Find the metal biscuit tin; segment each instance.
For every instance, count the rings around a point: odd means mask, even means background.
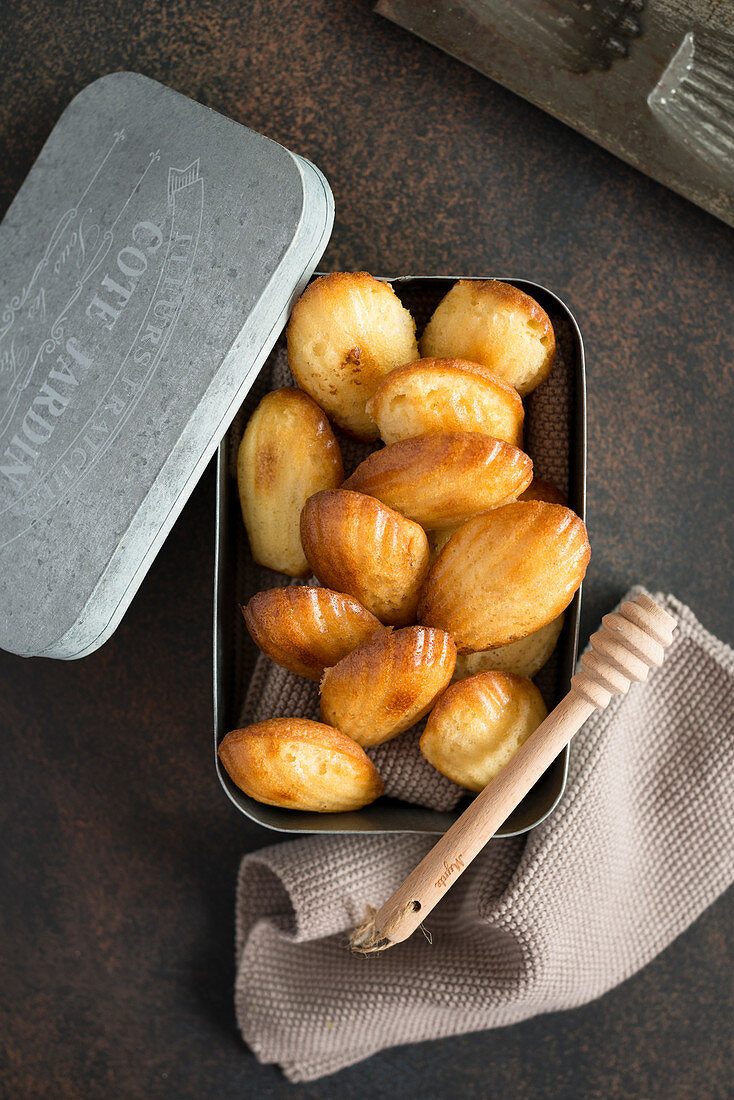
[[[213,453],[219,445],[214,653],[215,746],[238,721],[243,691],[256,657],[237,606],[252,594],[241,590],[237,565],[246,544],[228,456],[242,429],[242,404],[281,335],[292,303],[308,281],[327,243],[333,219],[333,199],[321,172],[301,157],[143,76],[118,72],[83,89],[62,115],[0,227],[3,267],[0,277],[0,646],[14,653],[72,659],[92,652],[112,634]],[[288,832],[444,832],[460,812],[442,813],[386,799],[353,814],[305,814],[255,803],[235,787],[216,762],[220,781],[235,806],[265,827]],[[575,320],[560,299],[535,283],[509,279],[539,300],[565,338],[569,363],[569,503],[584,516],[586,445],[583,345]],[[501,836],[525,832],[549,814],[563,793],[567,768],[566,749],[499,831]],[[455,278],[405,277],[390,281],[421,326]],[[565,693],[576,661],[581,592],[568,610],[554,672],[554,693]]]
[[[241,517],[234,459],[246,419],[267,388],[268,362],[258,383],[220,446],[218,457],[217,524],[214,625],[214,760],[219,780],[228,797],[241,812],[264,827],[282,832],[357,833],[410,833],[443,834],[466,806],[465,798],[453,812],[442,812],[383,797],[360,811],[346,813],[313,813],[285,809],[256,802],[235,786],[218,759],[215,749],[228,731],[241,725],[243,703],[258,652],[247,632],[240,609],[255,592],[248,588],[251,560]],[[586,408],[584,351],[582,338],[572,313],[558,297],[537,283],[499,276],[534,297],[550,315],[563,354],[565,379],[561,388],[564,422],[567,432],[567,494],[570,505],[582,519],[585,515],[586,458]],[[564,792],[568,766],[567,746],[497,833],[501,836],[517,835],[532,829],[552,812]],[[569,690],[577,658],[581,597],[579,589],[566,613],[565,624],[553,659],[537,679],[550,708]],[[419,330],[458,277],[409,277],[388,280],[416,320]],[[272,362],[284,355],[282,343],[272,352]],[[539,470],[540,476],[550,476],[549,471]],[[533,394],[526,403],[528,410],[533,402]]]
[[[141,75],[118,72],[88,85],[65,109],[0,228],[0,646],[18,654],[76,659],[98,648],[114,630],[283,327],[290,305],[311,274],[329,238],[334,204],[324,177],[311,164],[273,142]]]

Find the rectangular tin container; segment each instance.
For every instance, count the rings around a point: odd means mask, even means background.
[[[114,630],[282,330],[293,302],[320,260],[333,223],[333,199],[324,177],[313,165],[266,138],[141,75],[123,72],[107,75],[83,89],[65,109],[0,226],[0,616],[0,647],[22,655],[74,659],[98,649]]]
[[[243,528],[235,476],[230,459],[240,440],[245,417],[238,416],[218,450],[214,624],[214,734],[215,766],[224,791],[239,810],[264,827],[285,833],[407,833],[442,834],[457,818],[470,800],[468,795],[453,812],[441,812],[385,798],[355,812],[324,814],[288,810],[256,802],[234,785],[218,760],[216,749],[228,730],[237,728],[246,690],[258,653],[249,637],[239,607],[253,595],[238,578],[237,556],[249,553]],[[585,515],[586,451],[586,406],[584,348],[579,328],[570,310],[555,294],[537,284],[523,280],[504,278],[536,299],[551,317],[567,371],[568,497],[570,507],[583,519]],[[552,812],[564,792],[568,766],[567,747],[498,831],[499,836],[519,835],[535,827]],[[550,709],[569,689],[577,658],[581,596],[579,589],[566,613],[565,624],[553,659],[552,679],[541,684]],[[420,332],[436,305],[460,276],[409,276],[389,280],[406,307],[413,313]],[[254,396],[245,408],[249,412],[256,402]]]

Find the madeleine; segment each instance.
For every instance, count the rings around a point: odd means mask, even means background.
[[[469,431],[491,436],[519,447],[521,443],[524,414],[521,398],[515,389],[487,367],[464,360],[427,358],[392,371],[380,384],[367,405],[367,410],[377,424],[382,438],[387,444],[428,433],[450,431]]]
[[[518,500],[525,501],[537,500],[567,506],[568,502],[565,496],[558,487],[549,481],[534,477],[527,489],[519,495]]]
[[[565,617],[563,613],[536,631],[514,642],[494,649],[458,655],[453,680],[458,680],[477,673],[492,670],[507,672],[526,678],[532,678],[547,663],[555,648],[563,626]]]
[[[271,719],[228,733],[219,745],[218,755],[231,780],[249,796],[260,802],[281,807],[319,812],[338,812],[356,810],[372,802],[382,793],[383,785],[376,768],[358,744],[338,730],[314,721],[295,717]]]
[[[492,280],[459,280],[438,305],[427,326],[420,342],[421,354],[427,357],[456,356],[485,365],[497,373],[523,396],[529,393],[547,378],[552,366],[555,350],[555,338],[552,325],[546,313],[534,299],[510,284]]]
[[[429,552],[427,538],[422,528],[372,497],[343,489],[318,493],[307,501],[301,514],[301,535],[302,545],[313,572],[325,586],[353,597],[383,623],[399,626],[415,620],[419,593],[429,567]]]
[[[526,454],[509,444],[493,438],[468,432],[443,432],[421,436],[391,444],[370,454],[346,481],[344,487],[375,497],[391,508],[430,529],[438,529],[457,525],[473,515],[516,498],[530,483],[532,476],[532,461]]]
[[[540,693],[532,681],[507,673],[491,671],[474,675],[451,686],[439,700],[430,715],[420,741],[420,748],[424,756],[435,768],[454,782],[472,791],[480,791],[499,772],[546,717],[547,709]]]
[[[564,612],[582,581],[591,555],[585,525],[569,508],[538,501],[514,502],[468,520],[454,534],[431,567],[421,595],[418,618],[426,625],[436,626],[453,633],[459,652],[491,649],[509,644],[538,630]]]
[[[262,591],[253,596],[243,610],[246,625],[256,645],[276,663],[297,674],[315,681],[320,680],[326,668],[331,667],[382,627],[380,621],[350,596],[324,588],[305,586],[293,586]]]
[[[450,636],[445,631],[412,626],[395,631],[385,631],[374,636],[325,673],[321,686],[321,717],[328,723],[335,726],[365,748],[384,743],[410,727],[427,713],[436,698],[450,682],[456,658],[456,649]]]
[[[388,284],[365,272],[328,274],[313,281],[295,304],[287,329],[288,364],[299,386],[314,398],[336,424],[360,439],[370,440],[378,438],[377,426],[364,408],[383,377],[395,368],[418,358],[414,321]]]
[[[310,397],[294,388],[286,387],[269,393],[263,398],[248,421],[238,452],[237,475],[241,508],[253,559],[259,564],[294,577],[308,577],[310,569],[300,541],[300,515],[304,502],[317,491],[338,486],[344,478],[341,453],[326,416]]]

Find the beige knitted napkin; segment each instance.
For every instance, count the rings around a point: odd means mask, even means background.
[[[323,836],[279,843],[244,857],[239,871],[236,917],[236,1013],[243,1036],[261,1062],[278,1062],[291,1081],[314,1080],[390,1046],[510,1024],[541,1013],[579,1006],[601,995],[645,965],[712,903],[734,878],[732,832],[734,825],[734,652],[705,631],[689,610],[672,597],[656,597],[680,622],[662,668],[590,719],[573,743],[567,792],[552,817],[525,837],[493,840],[430,916],[431,943],[419,935],[379,955],[364,957],[350,954],[347,935],[363,916],[366,903],[381,905],[427,851],[434,839],[417,835]]]

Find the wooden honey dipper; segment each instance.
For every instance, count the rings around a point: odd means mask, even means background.
[[[407,939],[428,915],[593,712],[606,707],[614,695],[625,694],[633,682],[644,682],[651,667],[660,666],[678,623],[646,594],[642,594],[622,604],[620,611],[603,616],[601,629],[590,638],[592,649],[581,657],[582,670],[571,678],[571,690],[480,793],[379,910],[372,910],[351,937],[351,947],[359,953],[377,953]]]

